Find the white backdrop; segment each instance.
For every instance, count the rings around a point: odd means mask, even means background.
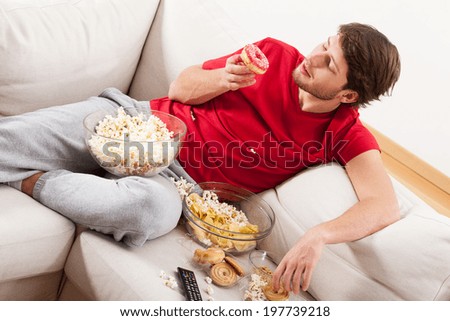
[[[450,24],[448,20],[450,16],[450,0],[382,0],[372,1],[354,0],[326,1],[314,0],[221,0],[227,4],[222,7],[237,24],[250,31],[254,41],[270,36],[292,44],[305,54],[309,53],[317,44],[336,32],[340,24],[351,22],[360,22],[372,25],[385,34],[397,47],[401,55],[402,65],[402,73],[392,95],[372,104],[369,108],[361,111],[362,120],[383,133],[440,171],[450,177],[450,103],[447,97],[450,95]]]

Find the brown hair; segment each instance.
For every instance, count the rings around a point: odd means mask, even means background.
[[[364,107],[372,100],[379,100],[381,95],[390,95],[400,75],[400,58],[396,47],[389,41],[387,37],[371,26],[358,23],[352,23],[339,26],[340,41],[346,61],[348,65],[347,84],[344,89],[350,89],[356,91],[359,96],[357,104]]]

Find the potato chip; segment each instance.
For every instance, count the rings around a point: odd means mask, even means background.
[[[211,191],[205,191],[202,198],[198,193],[192,193],[188,196],[187,203],[192,213],[197,217],[207,224],[202,225],[204,228],[214,234],[207,233],[208,239],[214,244],[219,246],[224,249],[235,249],[239,251],[244,251],[255,246],[256,242],[252,240],[253,234],[258,233],[259,229],[257,225],[249,223],[248,219],[244,212],[238,210],[233,206],[224,202],[220,202],[217,195]],[[237,237],[235,233],[241,233],[248,234],[249,241],[234,241],[229,239]],[[198,229],[193,229],[195,234],[198,239],[204,239],[204,233],[199,233]],[[240,234],[238,238],[248,238]]]

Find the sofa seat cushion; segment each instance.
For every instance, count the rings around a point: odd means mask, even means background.
[[[99,300],[161,300],[166,301],[185,300],[182,290],[182,286],[177,276],[177,266],[183,267],[194,271],[203,299],[207,301],[210,296],[204,291],[208,285],[205,281],[207,273],[204,269],[193,263],[192,258],[195,249],[201,246],[193,242],[186,233],[184,226],[180,225],[172,231],[164,236],[147,242],[144,246],[137,248],[131,248],[115,241],[111,237],[91,231],[82,232],[75,242],[66,264],[65,271],[70,287],[75,287],[82,295],[84,299]],[[243,278],[234,287],[226,288],[210,285],[214,292],[211,296],[214,300],[243,300],[243,294],[248,285],[248,275]],[[179,288],[172,289],[164,285],[164,281],[160,276],[161,270],[178,281]],[[248,255],[245,254],[236,258],[241,265],[247,272],[251,271]],[[291,296],[292,300],[312,300],[311,296],[305,293],[301,296]]]
[[[114,0],[23,0],[19,1],[9,0],[1,0],[0,5],[0,33],[2,41],[0,45],[0,60],[2,64],[0,71],[0,114],[7,115],[18,114],[44,107],[76,102],[99,94],[104,88],[115,87],[124,92],[128,91],[156,10],[160,0],[136,0],[132,1]]]
[[[47,284],[54,289],[53,299],[55,300],[61,274],[55,279],[55,273],[62,271],[69,251],[74,240],[75,228],[73,223],[57,213],[40,204],[26,195],[8,186],[0,184],[0,190],[2,207],[0,213],[0,290],[3,284],[9,284],[15,281],[29,279],[39,286],[43,285],[33,281],[39,276],[52,275],[50,279],[52,284]],[[25,298],[22,294],[9,291],[5,292],[0,291],[0,299],[15,300]],[[33,299],[48,299],[52,296],[46,292],[45,297],[33,296]],[[21,288],[28,287],[22,282]],[[36,293],[45,293],[43,290]]]
[[[393,180],[394,188],[397,194],[402,216],[401,220],[369,236],[357,241],[326,246],[313,274],[309,291],[317,300],[450,300],[450,219],[436,212],[398,182]],[[275,189],[264,192],[263,196],[275,210],[277,218],[273,233],[259,246],[271,253],[276,261],[280,261],[284,255],[303,234],[308,229],[324,221],[335,218],[358,201],[350,181],[343,168],[333,164],[307,170],[282,184]]]
[[[131,248],[115,241],[108,236],[90,231],[81,233],[75,242],[66,264],[65,271],[67,277],[73,285],[79,289],[87,298],[94,300],[114,301],[119,300],[185,300],[180,288],[172,289],[164,285],[163,281],[160,277],[161,271],[177,279],[176,271],[178,266],[192,270],[190,253],[186,247],[186,233],[182,227],[179,227],[164,236],[147,242],[144,246],[137,248]],[[205,288],[206,283],[197,271],[196,276],[200,287]],[[237,299],[240,293],[234,293],[229,299]],[[217,300],[221,295],[217,290],[214,296]]]

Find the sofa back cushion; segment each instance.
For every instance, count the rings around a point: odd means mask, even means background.
[[[139,100],[146,100],[166,96],[170,84],[184,68],[197,64],[201,64],[206,60],[222,56],[243,47],[246,43],[261,40],[255,38],[250,31],[241,29],[222,7],[224,2],[219,0],[161,0],[157,15],[150,31],[149,37],[144,48],[143,54],[130,90],[130,95]]]
[[[436,212],[393,178],[393,183],[399,203],[402,218],[397,222],[371,235],[357,241],[326,246],[313,274],[309,291],[317,300],[450,300],[450,219]],[[293,246],[306,230],[320,223],[337,217],[358,201],[350,181],[343,168],[333,164],[306,170],[276,188],[262,193],[263,197],[273,208],[276,214],[276,222],[272,234],[259,247],[269,252],[278,263],[287,251]]]
[[[75,102],[100,93],[106,87],[116,87],[127,93],[140,57],[143,46],[160,0],[20,0],[0,0],[0,59],[2,66],[0,70],[0,114],[5,115],[17,114],[49,106]]]

